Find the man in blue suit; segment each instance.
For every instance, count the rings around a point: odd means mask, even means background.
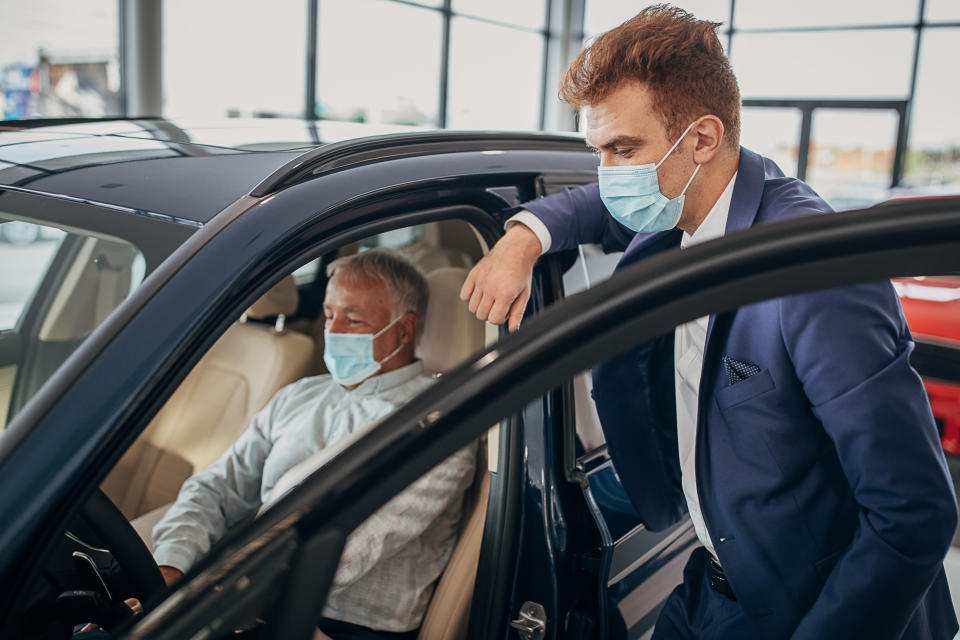
[[[689,513],[703,547],[692,554],[681,585],[668,597],[653,638],[952,638],[958,629],[942,565],[957,524],[956,502],[924,388],[908,361],[913,344],[892,285],[885,281],[780,298],[692,321],[594,368],[594,396],[612,458],[630,498],[650,529],[664,528]],[[716,26],[671,7],[655,6],[595,40],[569,67],[560,93],[585,116],[587,141],[600,156],[599,182],[529,203],[508,223],[507,233],[470,274],[460,295],[479,318],[517,328],[528,298],[532,268],[541,254],[599,242],[609,251],[624,251],[619,268],[652,255],[767,222],[831,211],[806,184],[785,176],[774,163],[739,146],[739,91],[716,34]]]

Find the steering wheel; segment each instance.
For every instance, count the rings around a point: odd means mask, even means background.
[[[121,599],[136,597],[142,602],[147,598],[165,588],[166,584],[161,573],[148,548],[126,518],[98,487],[80,510],[80,517],[84,523],[100,540],[104,542],[120,566],[132,593],[120,595]]]
[[[0,631],[0,635],[30,638],[37,640],[59,640],[71,638],[76,625],[91,622],[110,630],[133,614],[123,601],[133,597],[143,602],[165,589],[165,581],[148,548],[125,517],[101,490],[97,489],[90,495],[70,521],[15,603],[15,611]]]

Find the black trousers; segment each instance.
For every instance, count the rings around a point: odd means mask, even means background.
[[[392,632],[376,630],[346,622],[328,618],[322,618],[318,626],[320,630],[334,640],[416,640],[419,630],[417,629],[406,632]]]
[[[683,572],[684,582],[671,593],[662,609],[651,640],[749,640],[757,637],[740,605],[714,590],[710,585],[707,565],[709,554],[705,548],[699,547],[693,551]]]

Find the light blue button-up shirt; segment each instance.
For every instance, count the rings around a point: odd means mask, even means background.
[[[215,463],[185,482],[176,501],[153,531],[154,555],[157,562],[186,572],[228,529],[260,508],[283,473],[334,442],[385,417],[431,384],[418,361],[399,369],[368,379],[351,391],[334,382],[328,374],[305,378],[280,390],[256,416],[243,434]],[[376,629],[401,632],[419,627],[437,580],[448,562],[459,533],[463,496],[474,475],[476,444],[462,449],[391,500],[349,535],[323,615]]]

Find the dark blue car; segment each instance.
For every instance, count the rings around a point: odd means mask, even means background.
[[[162,120],[0,122],[0,224],[36,225],[33,243],[0,243],[0,413],[6,421],[0,443],[0,636],[15,638],[69,638],[79,623],[95,621],[120,638],[312,637],[347,534],[399,491],[459,448],[480,439],[480,461],[456,551],[436,590],[420,638],[646,638],[697,540],[688,519],[655,533],[640,523],[612,467],[590,398],[590,366],[691,319],[779,295],[893,276],[956,273],[960,267],[960,201],[929,200],[772,225],[657,257],[609,277],[616,259],[595,246],[548,257],[537,266],[525,326],[515,335],[473,319],[456,296],[464,276],[501,234],[506,210],[525,200],[596,179],[596,160],[578,136],[414,131],[369,136],[370,130],[328,122],[234,121],[194,126]],[[389,418],[340,443],[309,468],[297,470],[262,513],[236,527],[180,583],[167,590],[148,550],[150,523],[175,496],[182,481],[217,458],[277,388],[321,369],[325,266],[337,257],[376,247],[388,247],[416,261],[427,275],[432,296],[419,356],[440,379]],[[145,614],[130,618],[119,602],[133,595],[145,603]]]

